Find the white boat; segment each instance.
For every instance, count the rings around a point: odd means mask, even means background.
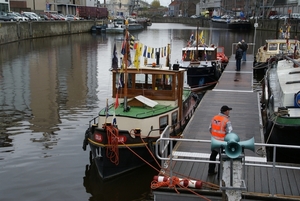
[[[123,22],[123,19],[117,19],[113,20],[111,23],[110,22],[107,26],[105,30],[106,34],[107,33],[117,34],[124,33],[125,29],[125,26]]]
[[[266,143],[276,144],[295,145],[300,146],[300,67],[300,59],[292,59],[284,55],[284,58],[268,69],[265,75],[263,90],[263,98],[262,103],[266,113],[265,126],[266,129],[265,134]],[[295,149],[277,148],[276,156],[276,160],[280,162],[287,162],[300,163],[299,150]],[[270,157],[271,155],[273,150],[270,150]]]

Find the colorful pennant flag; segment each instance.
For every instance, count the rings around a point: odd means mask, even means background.
[[[112,66],[113,69],[117,69],[118,67],[118,60],[116,48],[116,42],[114,45],[113,51]]]

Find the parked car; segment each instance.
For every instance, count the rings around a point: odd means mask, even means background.
[[[195,18],[193,19],[197,18],[201,18],[200,17],[199,15],[193,15],[189,18]]]
[[[287,15],[283,15],[279,17],[279,19],[284,20],[288,19],[290,17]]]
[[[67,16],[66,14],[67,20],[80,20],[80,18],[74,15],[70,14],[68,14]]]
[[[23,14],[31,20],[34,21],[41,21],[40,15],[39,17],[36,13],[32,12],[23,12]]]
[[[13,18],[15,17],[9,16],[8,15],[6,12],[0,11],[0,21],[17,21]]]
[[[11,13],[7,13],[7,15],[15,19],[13,20],[15,21],[28,21],[29,19],[27,17],[23,16],[18,13],[14,12],[9,12]]]
[[[61,13],[56,15],[58,16],[60,20],[67,20],[67,17]]]

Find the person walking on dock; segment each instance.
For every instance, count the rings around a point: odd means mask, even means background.
[[[214,116],[211,121],[209,128],[212,138],[213,137],[217,140],[224,141],[226,134],[231,133],[233,129],[231,123],[231,122],[229,119],[229,113],[232,108],[231,108],[226,105],[225,105],[221,107],[220,112],[219,114]],[[216,163],[210,163],[209,166],[208,174],[211,175],[213,175],[217,173],[215,170]],[[216,158],[219,153],[217,150],[212,150],[210,157],[210,161],[216,161]]]
[[[239,42],[237,46],[235,57],[236,61],[236,71],[240,71],[241,65],[241,61],[243,54],[243,50],[241,48],[241,43]]]
[[[246,57],[248,46],[248,45],[244,40],[244,38],[241,42],[241,49],[243,50],[243,54],[242,59],[244,61],[246,61]]]

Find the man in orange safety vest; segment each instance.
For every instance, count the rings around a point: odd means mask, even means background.
[[[211,123],[209,127],[209,130],[212,136],[213,137],[217,140],[224,141],[226,134],[231,133],[233,129],[231,123],[229,119],[229,113],[232,108],[231,108],[226,105],[225,105],[221,107],[220,112],[220,113],[212,118]],[[209,166],[208,174],[211,175],[213,175],[217,173],[215,170],[216,163],[210,163]],[[210,161],[216,161],[216,158],[219,152],[216,150],[212,150],[210,157]]]

